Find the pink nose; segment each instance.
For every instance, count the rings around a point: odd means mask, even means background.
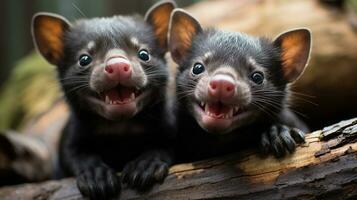
[[[215,75],[211,80],[209,83],[208,91],[211,96],[220,99],[218,100],[223,100],[228,99],[234,96],[235,92],[235,84],[233,78],[227,75]]]
[[[130,64],[130,63],[126,58],[120,57],[113,57],[115,58],[110,58],[107,62],[105,67],[105,71],[108,77],[113,80],[126,80],[130,78],[131,76],[132,70]]]

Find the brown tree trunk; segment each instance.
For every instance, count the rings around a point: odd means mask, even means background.
[[[306,143],[297,149],[295,153],[283,159],[276,159],[272,157],[262,158],[253,151],[242,152],[234,155],[192,163],[173,166],[170,170],[170,174],[163,184],[155,186],[152,190],[142,195],[128,189],[123,189],[121,199],[158,199],[162,200],[201,199],[306,199],[357,199],[357,117],[325,128],[307,135]],[[39,184],[29,184],[11,187],[0,188],[0,199],[4,200],[21,199],[82,199],[73,179],[67,179],[59,181],[51,181]]]

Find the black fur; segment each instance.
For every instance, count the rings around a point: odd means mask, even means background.
[[[169,129],[169,125],[165,123],[165,91],[167,76],[167,68],[163,56],[165,51],[159,47],[151,27],[140,17],[124,17],[120,16],[111,18],[98,18],[76,22],[65,34],[65,57],[58,67],[59,79],[71,110],[70,118],[62,137],[60,148],[60,163],[67,177],[73,175],[77,177],[77,183],[81,193],[93,199],[107,199],[118,195],[120,191],[121,181],[116,173],[120,171],[129,163],[121,175],[128,178],[123,179],[123,183],[140,190],[150,187],[153,183],[162,181],[165,177],[172,162],[170,147],[173,132]],[[136,55],[137,47],[130,46],[129,38],[134,36],[151,49],[152,63],[142,65],[144,69],[154,68],[157,75],[149,77],[149,84],[143,89],[152,91],[143,109],[132,118],[118,121],[111,121],[101,116],[92,109],[85,98],[89,96],[98,97],[97,93],[91,90],[88,86],[91,68],[83,69],[77,69],[78,53],[91,41],[95,41],[96,47],[92,53],[93,57],[102,57],[110,49],[118,48]],[[85,86],[81,88],[81,81],[70,81],[70,77],[75,77],[79,80],[84,81]]]
[[[291,152],[296,148],[296,144],[303,141],[303,133],[294,127],[307,131],[307,127],[287,108],[287,98],[289,94],[288,81],[283,78],[282,63],[280,59],[281,49],[277,48],[270,39],[250,36],[242,33],[236,33],[221,31],[214,29],[207,29],[194,36],[191,46],[187,53],[179,63],[179,70],[176,78],[177,82],[177,116],[179,137],[177,145],[178,161],[186,162],[234,152],[245,147],[250,147],[254,146],[258,148],[259,143],[265,153],[271,152],[278,157],[285,155],[286,151]],[[259,105],[250,104],[243,109],[253,111],[255,115],[250,122],[236,128],[228,133],[220,134],[216,134],[208,133],[200,127],[196,120],[192,115],[192,105],[196,101],[194,95],[189,90],[196,88],[199,78],[194,78],[190,75],[193,65],[201,59],[207,52],[211,52],[212,56],[207,60],[204,61],[205,71],[211,72],[221,67],[228,66],[233,67],[235,72],[240,75],[241,80],[248,84],[252,93],[252,101]],[[248,61],[248,58],[253,58],[258,65],[266,69],[265,77],[266,83],[262,86],[258,86],[251,81],[249,77],[255,69]],[[275,91],[274,94],[263,91]],[[257,96],[266,99],[262,101]]]

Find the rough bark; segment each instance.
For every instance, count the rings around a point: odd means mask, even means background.
[[[295,153],[283,159],[277,159],[273,157],[261,157],[254,151],[241,152],[234,155],[197,162],[173,166],[170,170],[170,174],[162,184],[156,186],[148,192],[140,194],[128,189],[123,189],[121,199],[158,199],[162,200],[187,199],[292,199],[357,199],[357,117],[325,128],[307,135],[306,143],[297,149]],[[15,199],[82,199],[73,179],[67,179],[59,181],[51,181],[39,184],[29,184],[11,187],[0,188],[0,199],[8,200]]]

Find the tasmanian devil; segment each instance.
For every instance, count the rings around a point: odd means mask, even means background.
[[[304,123],[298,119],[292,111],[288,109],[289,84],[295,81],[305,69],[309,56],[311,44],[311,32],[305,28],[292,30],[281,34],[273,41],[266,38],[250,36],[242,33],[229,32],[213,29],[203,29],[197,20],[184,11],[176,8],[171,17],[169,35],[169,50],[174,61],[179,64],[176,80],[177,116],[179,132],[178,159],[185,161],[205,158],[237,150],[241,146],[252,146],[252,142],[259,144],[264,152],[270,152],[279,157],[295,150],[296,144],[304,141],[304,132],[309,130]]]
[[[57,66],[58,78],[71,111],[70,117],[61,140],[59,160],[65,175],[73,175],[77,177],[77,185],[82,194],[92,199],[107,199],[118,195],[122,184],[115,171],[123,169],[121,180],[124,184],[139,190],[146,189],[156,182],[161,182],[165,177],[172,162],[170,147],[172,132],[166,119],[165,100],[165,91],[168,74],[164,55],[167,50],[167,35],[170,15],[175,6],[171,1],[157,3],[149,10],[144,19],[140,16],[119,16],[78,20],[72,24],[62,17],[54,14],[42,13],[34,15],[32,27],[34,42],[39,51],[49,63]]]

